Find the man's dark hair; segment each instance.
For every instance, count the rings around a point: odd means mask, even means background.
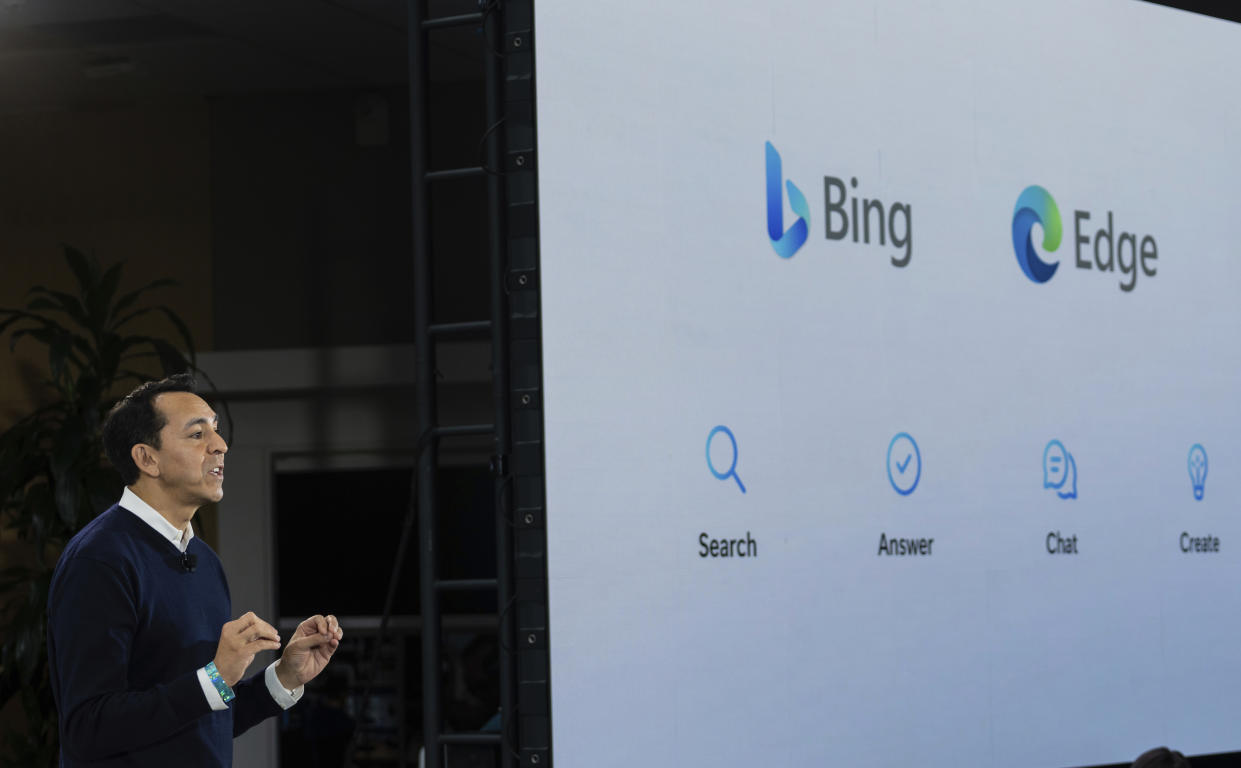
[[[1166,747],[1158,747],[1145,752],[1134,761],[1131,768],[1190,768],[1190,764],[1187,758],[1179,751],[1171,750]]]
[[[195,380],[191,374],[184,373],[141,384],[116,404],[108,414],[103,427],[103,444],[109,460],[121,475],[124,483],[130,486],[138,480],[140,473],[131,455],[133,445],[144,443],[160,449],[159,433],[166,424],[166,418],[154,407],[154,399],[160,394],[167,392],[194,392]]]

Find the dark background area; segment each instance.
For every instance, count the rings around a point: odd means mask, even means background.
[[[311,616],[323,605],[348,606],[349,615],[380,616],[409,500],[411,468],[304,472],[276,472],[274,485],[278,571],[278,611],[281,616]],[[495,519],[491,472],[485,467],[441,467],[437,482],[441,579],[496,578]],[[448,614],[489,614],[497,611],[493,593],[446,593],[440,602]],[[404,565],[394,612],[397,616],[420,614],[418,564],[412,560]],[[409,545],[411,553],[419,551],[416,525]],[[342,579],[336,566],[345,562],[348,578]],[[324,530],[333,532],[326,542],[321,534]]]

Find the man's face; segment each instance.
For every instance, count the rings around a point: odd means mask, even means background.
[[[218,432],[218,417],[205,401],[192,392],[166,392],[156,396],[153,405],[167,422],[160,432],[160,447],[155,453],[160,461],[158,481],[165,492],[176,502],[196,509],[207,503],[219,501],[223,495],[223,465],[228,446]]]

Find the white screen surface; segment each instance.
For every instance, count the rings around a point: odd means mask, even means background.
[[[1238,502],[1241,254],[1233,231],[1238,207],[1241,39],[1237,26],[1138,2],[952,3],[588,3],[541,0],[536,5],[541,256],[553,741],[560,765],[937,765],[1064,766],[1123,761],[1161,742],[1193,754],[1237,750],[1241,713],[1241,600]],[[1053,199],[1063,230],[1056,249],[1044,241],[1049,216],[1030,228],[1035,259],[1057,270],[1041,284],[1025,274],[1013,236],[1023,190],[1038,184]],[[1189,453],[1198,444],[1208,458],[1202,499],[1195,498]],[[706,539],[742,541],[747,557],[702,555]],[[805,198],[807,238],[788,257],[799,219],[788,182]],[[777,157],[778,223],[769,225],[770,144]]]

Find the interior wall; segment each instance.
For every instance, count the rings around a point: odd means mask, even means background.
[[[206,103],[197,101],[182,104],[98,111],[0,115],[0,258],[5,272],[0,284],[0,307],[23,306],[29,286],[38,284],[72,292],[77,286],[62,257],[62,243],[97,256],[105,267],[120,260],[126,262],[122,291],[156,278],[171,277],[179,284],[151,295],[176,309],[189,327],[200,350],[212,349],[210,165]],[[0,427],[29,410],[38,397],[36,381],[43,369],[36,345],[22,343],[13,356],[0,355]],[[154,319],[134,329],[168,333],[171,329]]]
[[[213,244],[217,337],[220,349],[246,350],[406,342],[412,337],[413,309],[407,298],[413,274],[410,247],[407,121],[401,89],[395,93],[347,91],[215,98],[211,109]]]
[[[286,349],[410,343],[413,339],[413,271],[408,100],[404,84],[396,88],[214,97],[211,103],[212,236],[216,350]],[[486,319],[488,315],[485,176],[476,176],[432,183],[429,188],[436,322]],[[438,116],[429,128],[432,170],[476,166],[482,162],[480,139],[486,130],[480,81],[431,84],[428,113]]]

